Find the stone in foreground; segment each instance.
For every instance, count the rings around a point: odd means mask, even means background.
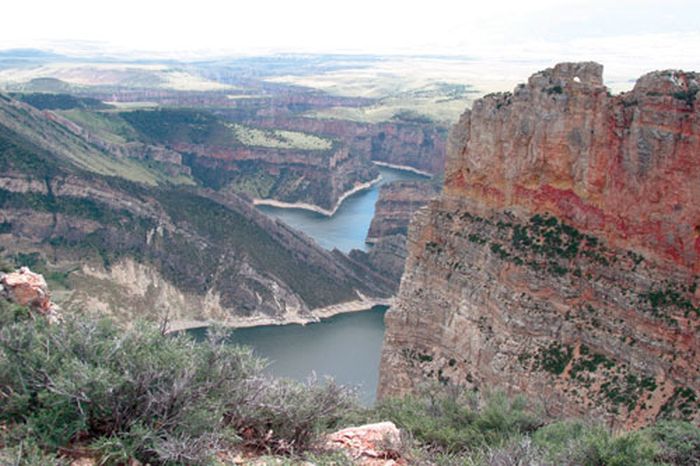
[[[382,466],[403,465],[408,464],[400,458],[401,444],[400,430],[391,422],[382,422],[374,424],[369,424],[357,427],[350,427],[330,434],[327,439],[327,444],[330,449],[343,449],[354,463],[363,466]]]
[[[0,283],[2,286],[1,292],[11,301],[21,306],[27,306],[32,310],[44,316],[53,324],[61,320],[60,308],[50,300],[50,295],[47,284],[43,276],[35,273],[26,267],[22,267],[14,272],[3,275],[0,279]]]

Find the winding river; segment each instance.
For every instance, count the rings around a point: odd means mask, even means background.
[[[346,199],[331,218],[318,213],[302,209],[288,209],[266,206],[258,206],[259,210],[270,216],[277,218],[312,237],[323,247],[327,249],[336,248],[344,252],[348,252],[352,249],[366,249],[365,240],[374,212],[374,207],[378,197],[380,186],[389,182],[400,180],[407,180],[426,179],[421,175],[407,171],[383,167],[378,167],[381,175],[381,181],[370,188],[355,194]]]
[[[305,325],[264,326],[232,330],[230,337],[230,342],[251,346],[256,354],[268,360],[267,372],[276,376],[305,380],[314,373],[319,379],[329,375],[341,384],[357,387],[359,400],[368,406],[374,402],[377,384],[380,355],[384,331],[384,315],[387,307],[376,307],[371,310],[337,315],[319,322]],[[325,249],[336,248],[344,252],[354,249],[366,249],[365,238],[374,213],[374,208],[381,185],[392,181],[422,179],[426,178],[411,172],[382,167],[378,167],[383,179],[367,190],[357,193],[346,199],[334,215],[329,217],[304,209],[286,209],[267,206],[257,206],[265,214],[278,218],[313,238]],[[196,329],[188,331],[200,339],[204,337],[207,329]]]

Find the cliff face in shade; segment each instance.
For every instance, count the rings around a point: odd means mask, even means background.
[[[409,223],[414,213],[439,194],[439,187],[433,182],[429,180],[418,180],[414,181],[397,181],[382,186],[375,207],[375,212],[365,241],[372,246],[367,256],[374,269],[378,270],[394,281],[397,290],[404,270],[404,266],[407,255],[406,240]]]
[[[700,193],[700,108],[697,102],[698,74],[677,71],[655,72],[642,77],[631,92],[611,97],[602,83],[602,67],[594,63],[563,64],[536,74],[512,93],[485,96],[460,118],[449,137],[444,193],[418,212],[409,230],[407,263],[397,302],[389,311],[380,374],[379,396],[410,392],[422,379],[458,384],[477,390],[501,389],[528,396],[552,416],[591,415],[604,418],[617,427],[635,428],[658,418],[670,416],[699,420],[700,368],[698,337],[700,330],[700,205],[695,201]]]

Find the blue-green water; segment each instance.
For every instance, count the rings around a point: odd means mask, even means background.
[[[376,307],[371,310],[337,315],[319,322],[305,325],[263,326],[232,330],[230,338],[230,342],[253,347],[255,354],[270,361],[267,372],[278,377],[287,377],[299,380],[306,380],[314,371],[320,380],[324,376],[330,376],[340,384],[357,387],[360,400],[368,405],[374,401],[378,380],[378,373],[381,349],[384,332],[384,319],[385,307]],[[188,331],[198,338],[204,338],[207,329],[195,329]]]
[[[337,315],[321,322],[305,325],[264,326],[233,330],[229,341],[233,343],[251,346],[256,354],[271,361],[266,371],[276,376],[305,380],[314,372],[318,377],[331,376],[340,384],[357,387],[360,400],[367,405],[373,403],[377,386],[380,355],[384,331],[384,307],[378,307],[367,311]],[[282,221],[314,238],[322,247],[347,252],[353,249],[366,249],[365,240],[373,215],[380,186],[391,181],[425,179],[423,176],[407,171],[378,167],[382,177],[381,182],[346,199],[336,213],[330,217],[301,209],[283,209],[266,206],[257,207],[263,212]],[[197,329],[189,331],[200,338],[204,337],[206,329]]]
[[[378,167],[382,177],[379,183],[346,199],[335,214],[329,217],[311,211],[300,209],[284,209],[267,206],[258,206],[260,210],[270,216],[277,218],[312,237],[324,248],[331,249],[336,248],[344,252],[348,252],[352,249],[366,250],[365,240],[374,212],[375,204],[377,200],[380,186],[391,181],[425,179],[425,177],[411,172],[382,167]]]

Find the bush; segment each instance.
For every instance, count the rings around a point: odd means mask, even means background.
[[[330,380],[321,385],[314,379],[309,380],[305,385],[288,380],[268,378],[264,384],[267,389],[258,391],[245,403],[237,404],[229,414],[238,432],[242,432],[243,439],[247,446],[277,454],[292,454],[306,451],[312,446],[318,432],[334,426],[340,418],[342,414],[354,405],[355,399],[349,391]]]
[[[697,427],[687,422],[677,421],[662,421],[655,425],[646,429],[646,431],[657,443],[660,450],[658,455],[658,459],[666,463],[677,465],[700,466],[700,428]]]
[[[495,393],[487,396],[483,407],[479,409],[475,396],[457,387],[434,387],[426,390],[418,396],[410,396],[400,399],[388,399],[381,402],[374,410],[370,417],[376,420],[391,420],[399,427],[406,430],[415,440],[432,450],[447,453],[459,453],[502,444],[510,437],[534,430],[539,423],[537,419],[528,409],[523,399],[518,397],[510,399],[502,393]]]
[[[44,452],[53,453],[64,447],[87,448],[100,456],[104,464],[121,464],[130,457],[153,464],[204,464],[215,452],[230,448],[240,437],[277,452],[302,451],[312,445],[317,429],[329,423],[350,404],[350,394],[336,385],[303,385],[289,381],[271,381],[260,374],[263,366],[248,350],[225,343],[224,333],[214,331],[206,341],[198,343],[185,335],[163,336],[154,325],[139,323],[128,329],[121,329],[108,320],[97,321],[69,317],[62,325],[49,325],[41,319],[35,321],[18,318],[16,309],[3,305],[0,334],[0,423],[11,427],[4,444],[15,448],[28,438]]]
[[[596,466],[600,465],[613,466],[639,466],[656,464],[655,457],[658,451],[657,445],[649,436],[642,432],[633,432],[612,436],[602,425],[590,424],[579,421],[564,421],[551,424],[540,429],[534,433],[533,438],[535,445],[543,450],[546,456],[553,464],[566,465]]]

